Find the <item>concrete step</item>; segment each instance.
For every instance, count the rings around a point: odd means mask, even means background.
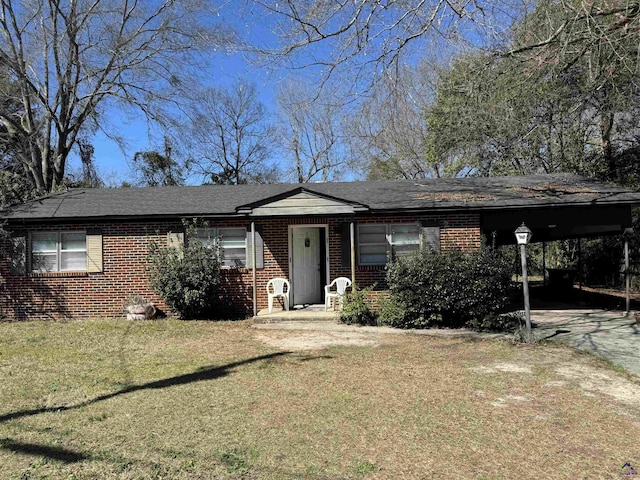
[[[339,312],[331,310],[327,312],[324,311],[324,307],[311,306],[306,308],[293,309],[288,311],[282,310],[273,310],[270,314],[267,309],[265,309],[258,312],[258,315],[253,317],[253,321],[256,323],[269,323],[293,321],[318,321],[337,322],[338,320]]]

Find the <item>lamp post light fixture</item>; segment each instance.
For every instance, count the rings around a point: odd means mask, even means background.
[[[528,283],[527,263],[526,256],[526,246],[530,241],[532,236],[532,232],[523,222],[514,232],[516,237],[517,243],[520,247],[522,271],[525,314],[526,325],[528,341],[532,341],[529,294]]]

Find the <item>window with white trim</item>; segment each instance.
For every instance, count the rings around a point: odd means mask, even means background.
[[[421,242],[421,227],[417,224],[360,224],[358,227],[358,265],[382,265],[386,264],[389,257],[394,258],[410,253],[420,248]]]
[[[246,266],[247,254],[247,240],[246,242],[247,232],[245,227],[225,227],[223,228],[198,228],[196,231],[196,238],[202,242],[205,246],[216,249],[222,256],[222,266],[225,267],[241,268]]]
[[[87,271],[86,231],[74,231],[72,232],[35,232],[31,234],[31,270],[36,273],[49,272]]]

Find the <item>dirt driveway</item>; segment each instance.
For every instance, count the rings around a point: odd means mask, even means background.
[[[445,337],[468,337],[505,338],[505,334],[483,334],[465,329],[443,329],[405,330],[383,326],[379,327],[348,325],[342,324],[335,321],[319,321],[299,320],[270,323],[257,323],[251,326],[259,332],[257,338],[267,344],[280,348],[292,350],[313,350],[336,346],[375,346],[392,341],[393,336],[413,334],[418,335]]]
[[[589,351],[607,359],[640,377],[640,325],[636,324],[633,313],[627,318],[623,312],[597,309],[564,310],[550,310],[532,310],[532,320],[535,327],[534,332],[537,338],[561,342],[573,347]],[[252,326],[259,331],[258,338],[264,342],[276,347],[296,350],[319,349],[340,345],[376,346],[395,335],[400,335],[408,333],[437,336],[477,336],[499,338],[505,338],[504,334],[484,334],[462,329],[399,330],[387,327],[363,327],[343,325],[333,321],[307,321],[301,320],[267,324],[256,324]]]
[[[609,311],[597,309],[583,309],[581,310],[540,310],[532,311],[532,320],[535,326],[536,337],[561,342],[577,348],[589,351],[603,357],[635,374],[640,376],[640,326],[636,322],[633,312],[627,317],[621,311]]]

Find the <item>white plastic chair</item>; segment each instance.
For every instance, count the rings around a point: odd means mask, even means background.
[[[325,291],[325,312],[336,298],[339,302],[340,308],[342,308],[343,300],[346,289],[351,286],[352,283],[350,279],[345,277],[338,277],[329,284],[324,287]],[[337,291],[331,291],[331,289],[335,285]]]
[[[289,311],[289,300],[290,284],[288,280],[284,278],[276,278],[269,280],[266,287],[268,295],[268,312],[271,313],[273,308],[273,302],[274,298],[280,297],[284,299],[283,300],[285,310]]]

